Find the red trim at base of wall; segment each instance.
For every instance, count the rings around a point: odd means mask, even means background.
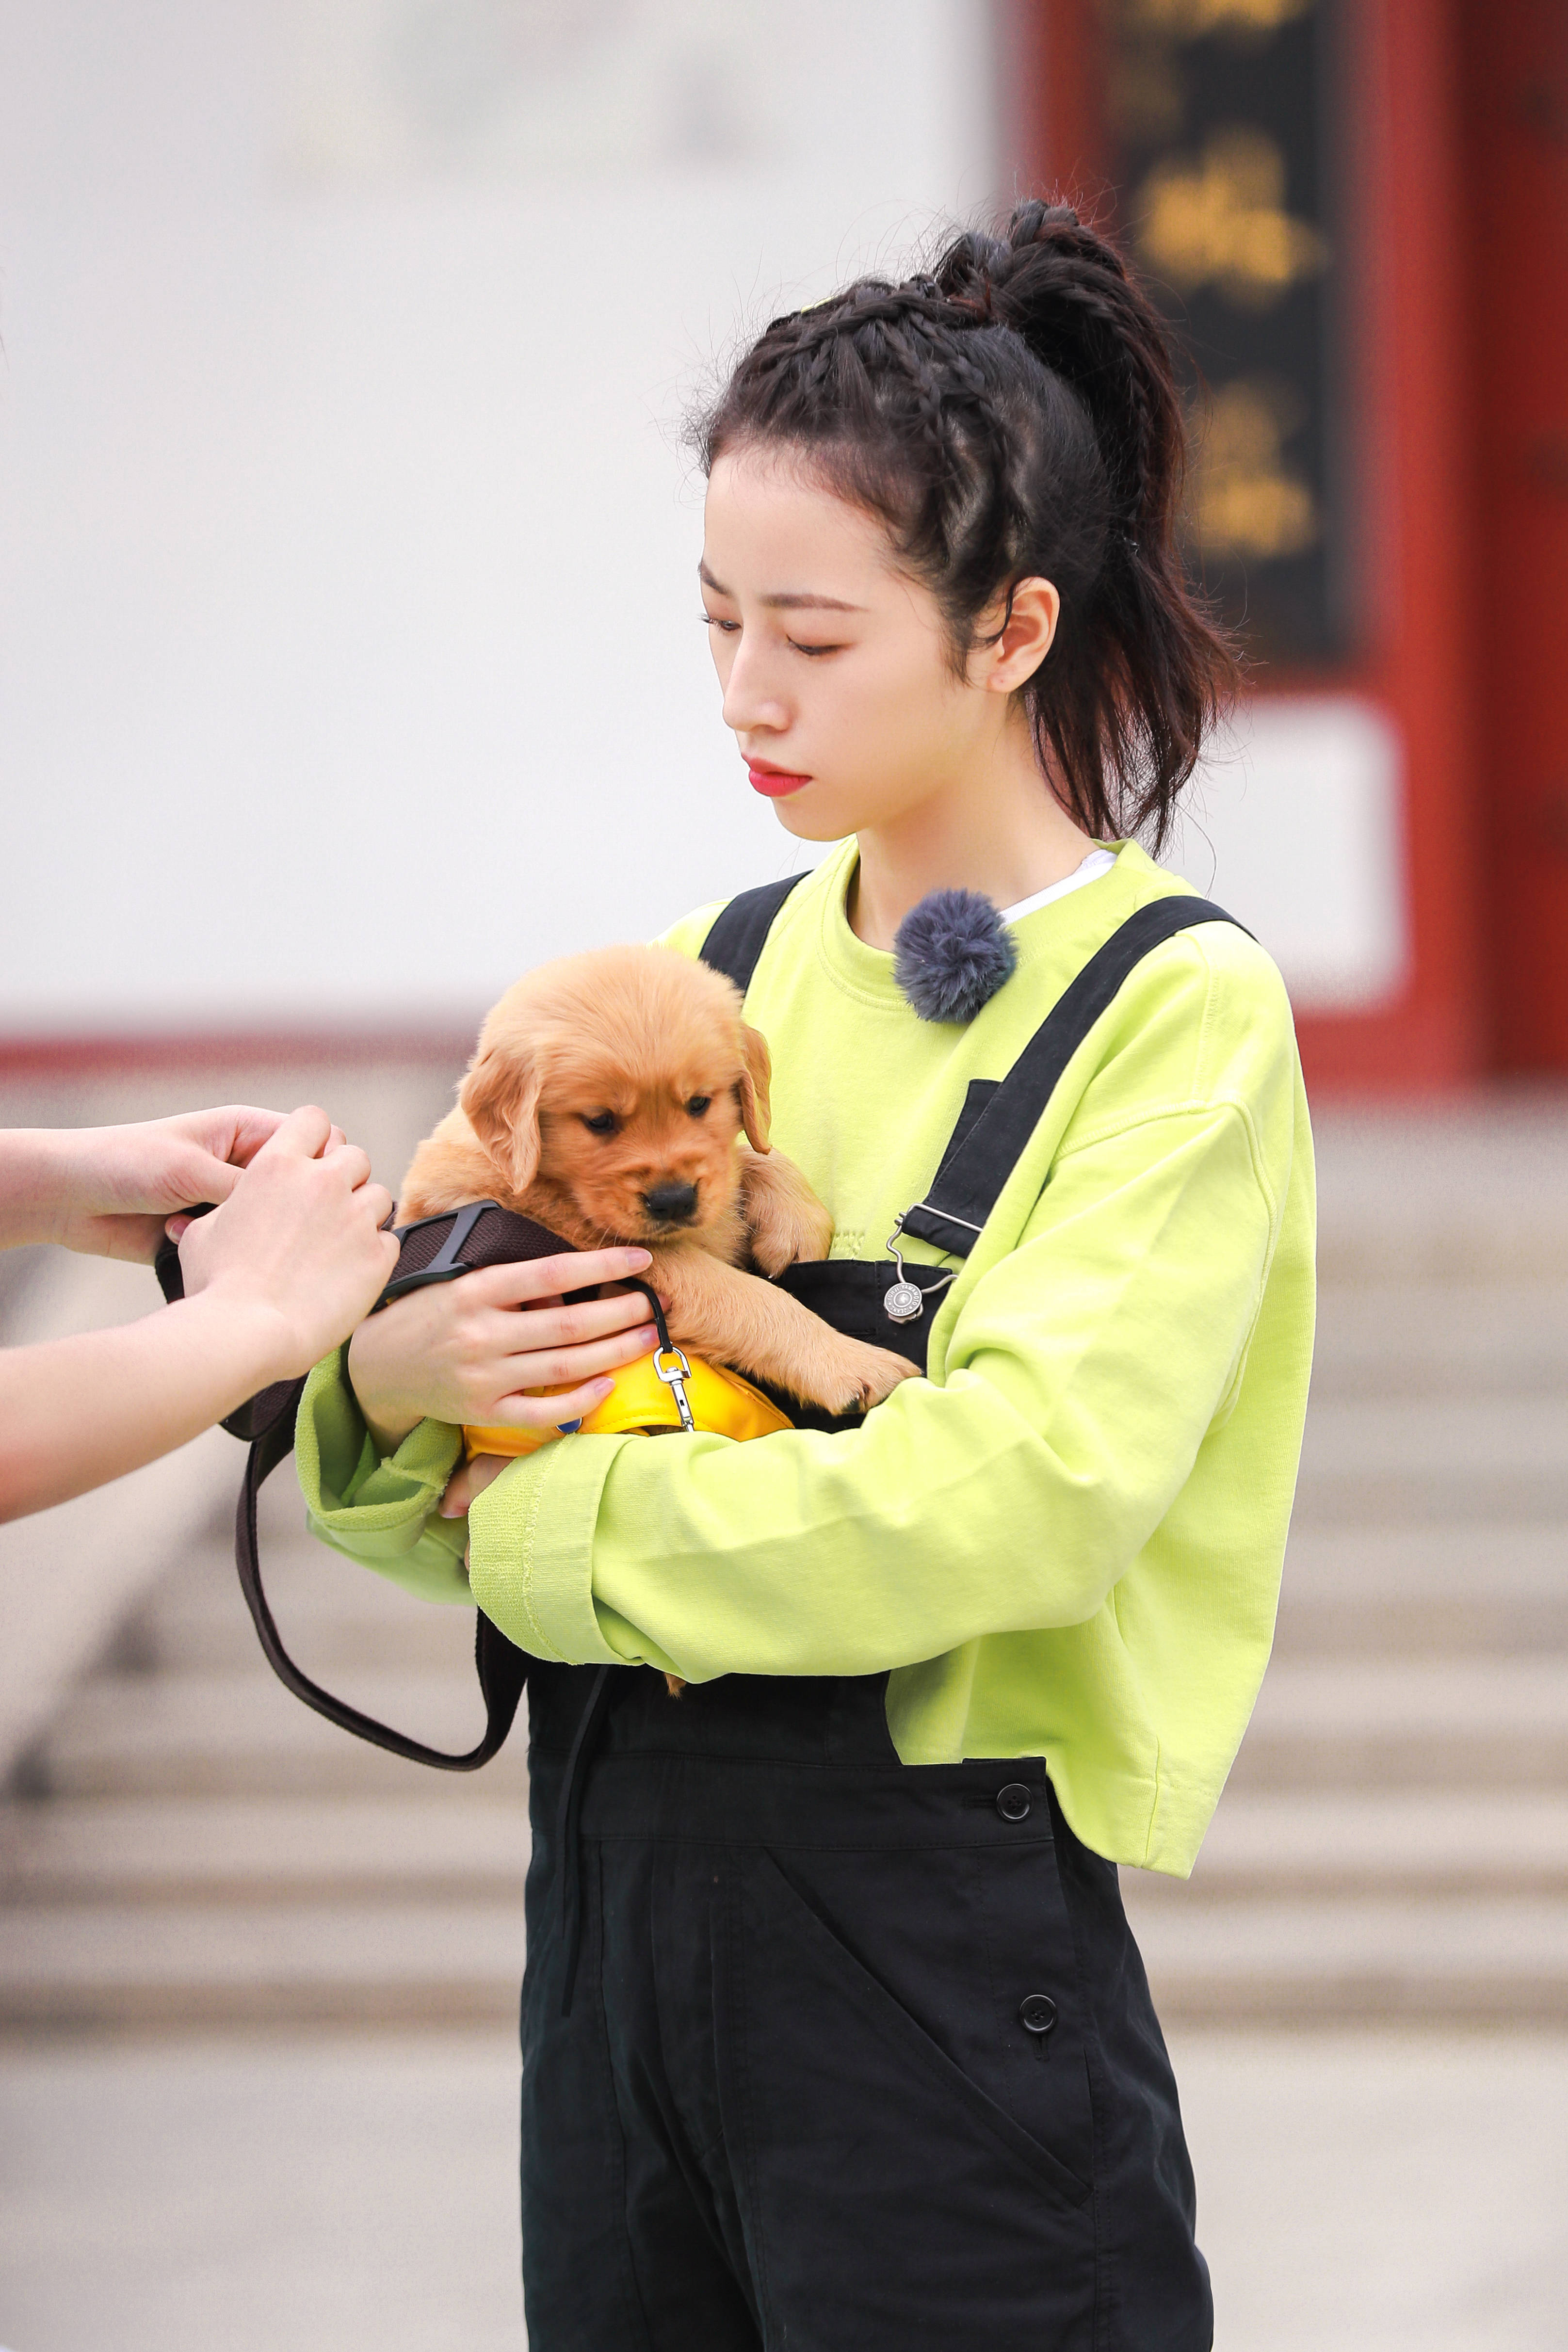
[[[467,1028],[247,1029],[203,1033],[80,1035],[65,1034],[0,1037],[0,1080],[103,1076],[147,1072],[203,1072],[279,1066],[331,1066],[347,1064],[448,1065],[456,1073],[468,1066],[479,1021]]]

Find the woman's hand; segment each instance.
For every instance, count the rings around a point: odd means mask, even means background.
[[[0,1519],[47,1507],[125,1473],[184,1443],[263,1387],[305,1370],[344,1337],[368,1310],[396,1263],[397,1243],[379,1228],[392,1209],[388,1193],[370,1181],[366,1155],[343,1144],[323,1111],[304,1108],[277,1122],[213,1214],[184,1224],[180,1253],[186,1297],[127,1326],[0,1353]],[[177,1151],[160,1164],[174,1170],[174,1201],[219,1189],[207,1169],[188,1182],[179,1153],[207,1149],[176,1135]],[[141,1197],[156,1197],[156,1183],[146,1183]]]
[[[652,1263],[647,1250],[618,1247],[485,1269],[410,1293],[363,1324],[350,1343],[350,1380],[378,1451],[391,1454],[421,1419],[539,1429],[583,1417],[610,1393],[614,1370],[652,1351],[658,1339],[640,1292],[617,1293],[565,1306],[562,1294],[618,1282]],[[543,1398],[521,1392],[563,1386],[566,1392]]]
[[[479,1454],[458,1466],[448,1482],[439,1507],[439,1516],[447,1519],[465,1516],[476,1497],[487,1488],[509,1465],[509,1457],[488,1454]]]
[[[343,1339],[367,1314],[398,1262],[398,1243],[384,1227],[392,1212],[391,1194],[370,1180],[370,1160],[361,1149],[345,1143],[324,1112],[310,1106],[286,1117],[258,1151],[226,1201],[205,1218],[169,1220],[180,1229],[180,1255],[185,1297],[220,1306],[229,1318],[254,1329],[258,1347],[269,1361],[267,1380],[288,1378],[308,1369]]]
[[[247,1106],[230,1106],[146,1122],[99,1129],[13,1130],[0,1138],[0,1246],[51,1240],[80,1253],[152,1262],[172,1213],[201,1202],[226,1202],[244,1171],[282,1123],[284,1113]],[[342,1133],[332,1129],[331,1140],[342,1144]]]

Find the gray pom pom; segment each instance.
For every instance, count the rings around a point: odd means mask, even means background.
[[[960,887],[931,892],[907,913],[895,936],[895,978],[916,1013],[931,1023],[952,1024],[971,1022],[1016,969],[1016,948],[994,902],[982,894]]]

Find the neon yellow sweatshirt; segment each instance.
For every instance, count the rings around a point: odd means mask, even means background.
[[[459,1446],[457,1432],[428,1422],[379,1463],[337,1356],[314,1372],[300,1412],[299,1470],[317,1536],[430,1597],[477,1601],[521,1648],[548,1660],[646,1663],[698,1682],[728,1673],[853,1675],[889,1668],[889,1729],[905,1763],[1044,1754],[1068,1822],[1086,1844],[1119,1863],[1188,1873],[1250,1714],[1269,1651],[1305,1409],[1312,1343],[1314,1193],[1310,1130],[1289,1003],[1268,955],[1233,925],[1183,931],[1142,961],[1070,1064],[973,1253],[932,1309],[929,1365],[850,1433],[786,1432],[741,1444],[721,1438],[569,1437],[510,1465],[459,1522],[431,1517]],[[900,1212],[923,1196],[973,1078],[1002,1078],[1067,984],[1130,912],[1184,886],[1127,844],[1109,874],[1018,920],[1016,973],[967,1028],[921,1022],[895,987],[891,959],[856,938],[843,910],[856,848],[848,842],[794,893],[775,922],[746,999],[774,1057],[773,1141],[799,1163],[836,1217],[835,1256],[878,1257]],[[695,955],[718,908],[707,908],[667,935]],[[954,1263],[912,1243],[910,1263]]]

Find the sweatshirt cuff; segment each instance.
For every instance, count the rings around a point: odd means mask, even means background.
[[[461,1430],[433,1420],[422,1421],[390,1457],[379,1459],[347,1376],[345,1347],[316,1366],[308,1377],[296,1423],[297,1472],[313,1533],[337,1546],[351,1538],[354,1555],[368,1561],[399,1557],[417,1544],[462,1451]]]
[[[552,1663],[623,1664],[623,1656],[607,1643],[600,1628],[593,1594],[593,1542],[604,1486],[617,1454],[634,1437],[578,1434],[548,1444],[511,1463],[473,1503],[468,1513],[470,1588],[479,1606],[518,1647]]]

